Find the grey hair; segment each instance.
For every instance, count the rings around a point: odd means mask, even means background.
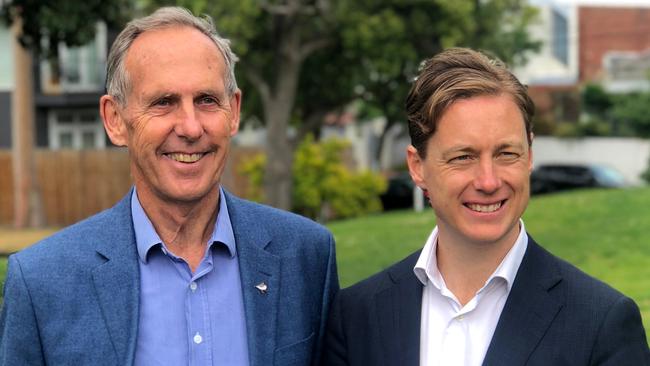
[[[112,45],[108,56],[107,67],[106,87],[107,93],[115,98],[122,106],[126,105],[126,97],[131,88],[131,82],[125,64],[125,60],[128,49],[139,35],[147,31],[176,26],[185,26],[195,28],[210,38],[218,48],[224,59],[226,67],[225,78],[226,93],[230,96],[235,93],[238,87],[235,79],[234,68],[238,58],[231,50],[229,40],[220,36],[215,29],[213,21],[209,16],[199,17],[194,16],[189,10],[181,7],[163,7],[148,16],[130,21],[117,37]]]

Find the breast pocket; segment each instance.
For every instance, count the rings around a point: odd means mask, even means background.
[[[314,344],[316,337],[315,333],[313,331],[308,337],[294,343],[276,349],[274,353],[274,366],[307,366],[311,364],[312,353],[314,350]]]

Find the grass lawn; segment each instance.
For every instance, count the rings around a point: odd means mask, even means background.
[[[25,229],[19,230],[7,227],[0,227],[0,255],[7,255],[17,251],[38,241],[45,237],[54,233],[57,229],[53,228],[37,229]],[[3,274],[2,278],[4,278]]]
[[[634,299],[641,309],[646,329],[650,331],[650,188],[638,188],[626,190],[589,190],[534,197],[531,202],[524,218],[528,232],[542,245],[550,251],[576,265],[588,273],[608,283]],[[337,242],[337,255],[341,285],[345,287],[382,269],[422,247],[435,223],[435,218],[431,209],[421,213],[406,211],[395,212],[330,223],[328,227],[333,231]],[[0,227],[0,252],[8,253],[35,241],[53,232],[53,229],[17,231]],[[0,282],[4,284],[4,275],[6,271],[6,259],[0,257]]]
[[[627,190],[589,190],[534,197],[531,201],[524,217],[527,230],[546,249],[574,264],[586,272],[608,283],[635,300],[641,309],[646,330],[650,331],[650,188],[636,188]],[[337,244],[337,256],[341,285],[345,287],[383,268],[422,247],[435,223],[433,212],[427,209],[423,214],[406,211],[390,213],[331,223],[327,226],[334,232]]]

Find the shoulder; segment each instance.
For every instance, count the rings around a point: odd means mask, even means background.
[[[226,192],[226,201],[233,226],[238,225],[248,225],[259,229],[263,229],[275,237],[292,237],[297,239],[317,237],[325,239],[330,237],[331,233],[323,226],[305,217],[286,211],[240,198]]]
[[[127,196],[113,207],[96,214],[63,229],[11,256],[23,266],[32,267],[36,270],[40,269],[47,270],[50,265],[61,266],[89,258],[95,259],[95,248],[110,245],[115,245],[125,237],[133,237],[133,231],[129,204],[131,200]]]
[[[540,247],[531,239],[530,254],[533,264],[528,268],[536,268],[535,276],[542,279],[537,283],[547,288],[549,295],[562,305],[561,316],[563,328],[557,332],[579,331],[581,343],[588,345],[591,353],[590,358],[600,365],[602,360],[610,360],[608,364],[627,365],[629,360],[641,360],[649,357],[646,339],[638,306],[634,301],[609,285],[587,274],[573,265],[551,254]],[[573,352],[578,354],[582,348],[574,348]]]
[[[525,257],[522,266],[526,263],[526,273],[522,273],[522,278],[528,278],[519,290],[525,292],[529,290],[523,288],[537,284],[545,288],[549,295],[562,305],[563,313],[580,327],[584,337],[606,334],[617,325],[625,324],[630,330],[630,334],[641,334],[642,325],[639,309],[635,302],[627,296],[604,282],[584,272],[570,263],[553,255],[538,245],[531,239],[527,253],[528,258]],[[537,280],[530,281],[531,277]]]
[[[345,302],[354,302],[374,299],[376,295],[384,292],[396,286],[410,285],[420,286],[421,284],[415,275],[413,269],[422,250],[418,250],[396,263],[386,268],[355,284],[340,291],[340,301]]]
[[[610,306],[625,296],[620,292],[604,282],[586,273],[572,264],[552,254],[540,246],[531,238],[529,242],[529,251],[530,255],[535,257],[540,263],[538,267],[546,269],[551,276],[557,275],[561,282],[561,287],[565,287],[566,300],[569,302],[574,302],[590,304],[594,307],[606,307]]]

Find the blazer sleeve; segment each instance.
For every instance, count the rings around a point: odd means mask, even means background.
[[[4,301],[0,318],[0,366],[21,365],[45,365],[36,318],[30,293],[24,279],[20,263],[14,256],[9,256],[7,275],[4,286]]]
[[[610,308],[604,320],[598,333],[594,350],[592,357],[591,365],[608,366],[630,366],[641,365],[650,366],[650,352],[646,338],[639,310],[634,301],[627,297],[621,296]]]
[[[321,308],[320,326],[318,333],[317,348],[313,356],[313,365],[316,366],[321,364],[320,362],[324,339],[326,335],[326,327],[330,312],[330,308],[332,300],[339,290],[339,284],[337,272],[335,248],[334,240],[331,234],[329,234],[329,256],[327,264],[327,272],[324,284]]]

